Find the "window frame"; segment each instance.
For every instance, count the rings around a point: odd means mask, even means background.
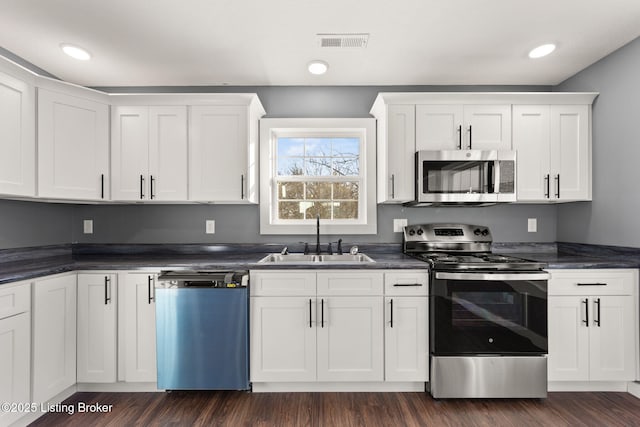
[[[276,215],[277,168],[276,161],[276,142],[278,137],[289,137],[293,136],[312,137],[358,136],[360,140],[359,164],[360,170],[359,180],[358,211],[359,219],[355,221],[340,219],[333,220],[321,219],[321,234],[377,234],[376,183],[375,175],[376,167],[376,124],[375,119],[361,118],[357,119],[301,118],[260,119],[260,234],[316,234],[316,218],[301,220],[277,220]],[[334,177],[327,177],[316,181],[333,181]]]

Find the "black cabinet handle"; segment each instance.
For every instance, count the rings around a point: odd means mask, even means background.
[[[582,322],[587,326],[585,327],[589,327],[589,317],[588,312],[589,314],[588,305],[588,298],[585,298],[582,302],[585,306],[585,320],[582,320]]]
[[[391,198],[394,199],[395,199],[395,176],[393,173],[391,176]]]
[[[469,142],[468,149],[472,149],[472,127],[470,124],[468,129],[469,137]]]
[[[312,299],[309,299],[309,328],[312,328]]]
[[[393,299],[391,299],[390,302],[390,327],[393,328]]]
[[[105,276],[104,279],[104,304],[107,305],[111,300],[111,298],[109,294],[110,280],[111,279],[107,276]]]
[[[144,199],[144,176],[142,175],[140,175],[140,199]]]
[[[577,283],[577,286],[605,286],[608,284],[606,283]]]
[[[152,295],[152,276],[148,276],[148,304],[151,304],[154,299],[154,298]]]
[[[324,299],[321,299],[321,326],[323,329],[324,325]]]
[[[459,125],[457,129],[459,139],[458,148],[459,149],[461,150],[462,148],[462,125]]]
[[[546,187],[546,191],[544,195],[547,199],[550,198],[550,175],[548,174],[547,173],[544,179],[546,184],[545,187]]]
[[[557,174],[554,179],[555,179],[556,183],[556,191],[555,196],[556,198],[560,198],[560,176],[561,175]]]
[[[104,199],[104,174],[101,174],[101,199]]]
[[[244,174],[241,174],[241,200],[244,200],[245,196],[244,187]]]
[[[397,283],[392,286],[397,287],[419,287],[423,285],[420,283],[418,283],[404,284]]]
[[[600,310],[601,302],[600,298],[597,298],[595,301],[596,310],[597,318],[594,315],[594,325],[599,327],[601,326],[600,321]]]
[[[150,199],[152,199],[153,200],[155,196],[154,191],[155,177],[154,179],[153,175],[150,175]]]

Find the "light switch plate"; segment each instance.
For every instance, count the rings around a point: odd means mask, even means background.
[[[528,218],[528,232],[537,232],[537,218]]]
[[[83,233],[86,234],[93,234],[93,220],[89,219],[85,219],[84,221],[83,219]]]
[[[407,219],[394,219],[393,222],[393,231],[396,232],[402,232],[404,227],[408,225],[408,223]]]
[[[206,220],[206,225],[205,230],[206,234],[214,234],[215,232],[215,220]]]

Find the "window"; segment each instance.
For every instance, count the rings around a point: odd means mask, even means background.
[[[371,119],[264,119],[260,121],[261,132],[261,234],[315,234],[316,219],[319,214],[323,233],[361,234],[376,233],[375,186],[375,121]]]

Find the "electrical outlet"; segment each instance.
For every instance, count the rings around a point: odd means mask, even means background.
[[[408,223],[407,219],[394,219],[393,222],[393,231],[396,232],[403,232],[403,227],[407,226],[409,224]]]
[[[215,232],[215,220],[206,220],[206,225],[205,230],[206,234],[214,234]]]
[[[85,219],[87,220],[83,220],[83,233],[86,234],[93,234],[93,220],[89,219]]]
[[[528,232],[537,232],[537,218],[528,218]]]

